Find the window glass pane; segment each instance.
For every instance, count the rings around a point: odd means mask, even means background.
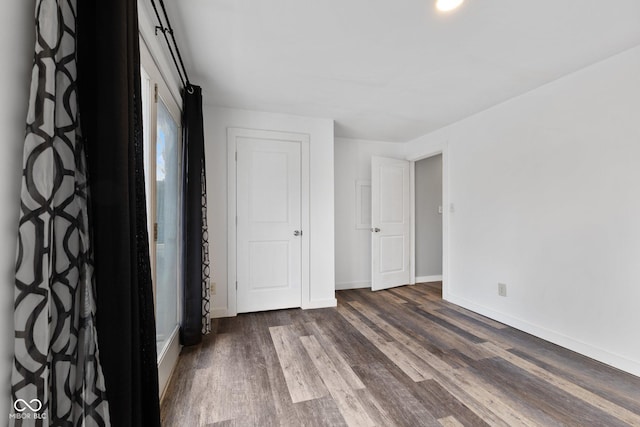
[[[171,334],[178,323],[177,312],[178,266],[179,258],[178,245],[180,204],[179,200],[180,182],[179,143],[178,126],[160,98],[157,104],[156,170],[156,214],[157,234],[155,243],[156,255],[156,306],[157,340],[158,355],[160,354]]]

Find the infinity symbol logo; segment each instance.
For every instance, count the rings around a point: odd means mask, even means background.
[[[38,412],[42,407],[42,402],[38,399],[33,399],[28,402],[23,399],[17,399],[14,403],[14,409],[18,412],[23,412],[27,409],[29,409],[33,412]]]

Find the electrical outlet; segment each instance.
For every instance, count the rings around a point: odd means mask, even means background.
[[[210,294],[212,295],[216,295],[216,283],[212,281],[210,283]]]
[[[498,295],[504,297],[508,296],[507,295],[507,285],[503,283],[498,283]]]

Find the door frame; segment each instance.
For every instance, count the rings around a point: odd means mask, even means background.
[[[411,162],[410,167],[411,219],[411,285],[416,284],[415,238],[415,162],[438,155],[442,155],[442,204],[443,208],[442,217],[442,253],[443,257],[442,276],[442,295],[444,300],[449,300],[450,290],[450,224],[451,216],[454,212],[454,206],[450,199],[449,162],[449,149],[448,140],[426,149],[422,150],[405,158]]]
[[[302,269],[301,292],[301,308],[305,308],[310,298],[310,218],[310,206],[309,202],[310,186],[310,143],[310,138],[308,134],[277,131],[228,127],[227,132],[227,265],[227,298],[228,316],[237,316],[237,310],[237,178],[237,139],[242,138],[254,138],[295,142],[299,143],[301,147],[301,205],[302,251],[301,255]]]

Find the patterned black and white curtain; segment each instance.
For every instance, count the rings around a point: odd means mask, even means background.
[[[92,245],[88,209],[89,189],[87,183],[85,149],[80,134],[77,93],[76,52],[76,0],[36,0],[36,43],[24,150],[21,201],[15,284],[15,354],[11,380],[12,412],[9,416],[10,426],[54,426],[67,425],[110,426],[109,409],[98,350],[95,323],[95,299]]]
[[[200,342],[202,336],[210,332],[210,275],[207,216],[206,168],[204,154],[204,137],[201,87],[188,84],[183,93],[183,130],[184,176],[185,258],[184,266],[185,272],[181,329],[181,341],[183,345],[193,345]]]

